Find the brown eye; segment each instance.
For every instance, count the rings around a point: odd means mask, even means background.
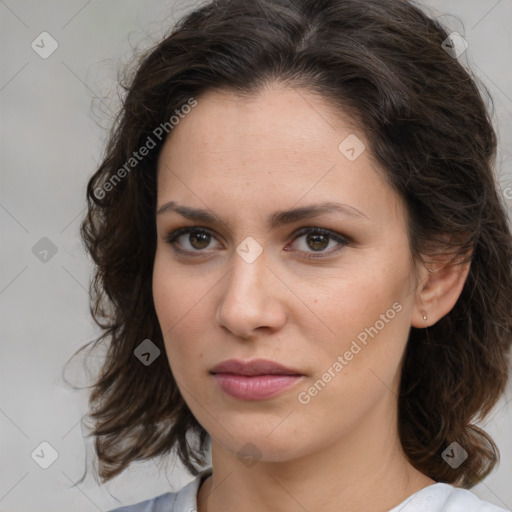
[[[352,242],[350,238],[344,237],[337,233],[332,231],[316,227],[307,227],[300,230],[293,239],[293,243],[302,238],[302,240],[295,249],[305,258],[317,258],[329,256],[337,252]],[[216,237],[207,229],[199,227],[185,227],[176,230],[165,237],[166,242],[173,246],[174,250],[184,255],[197,256],[204,255],[208,253],[207,249],[212,249],[212,241],[217,241]],[[284,250],[289,251],[288,245]]]
[[[324,234],[308,234],[306,237],[306,242],[312,249],[316,251],[320,251],[324,249],[328,246],[329,240],[329,236]]]
[[[190,233],[188,236],[188,241],[189,239],[191,245],[196,249],[200,250],[206,248],[210,242],[210,235],[203,233]]]
[[[174,246],[177,251],[185,253],[192,253],[196,252],[198,253],[209,247],[215,238],[209,231],[203,228],[191,227],[182,228],[175,231],[165,237],[166,242]]]
[[[337,233],[332,231],[316,227],[305,227],[295,234],[294,243],[302,238],[302,242],[295,245],[298,251],[302,253],[304,258],[318,258],[332,255],[351,243],[351,238],[344,237]]]

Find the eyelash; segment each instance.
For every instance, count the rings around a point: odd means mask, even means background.
[[[315,253],[311,253],[304,251],[298,251],[304,253],[304,258],[309,259],[315,259],[325,257],[339,251],[342,247],[350,245],[353,241],[349,237],[343,236],[333,231],[321,228],[308,226],[300,229],[293,233],[293,242],[302,236],[310,234],[320,234],[325,235],[339,244],[339,246],[326,252],[323,251]],[[175,240],[180,236],[184,234],[190,234],[194,233],[207,235],[215,238],[213,234],[207,228],[195,227],[185,227],[177,229],[165,236],[165,241],[172,246],[175,251],[181,254],[192,257],[197,257],[201,256],[202,250],[191,251],[178,248]]]

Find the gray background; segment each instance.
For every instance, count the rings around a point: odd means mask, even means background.
[[[131,59],[134,49],[143,49],[157,41],[169,25],[196,3],[157,0],[49,1],[0,0],[0,164],[1,168],[0,221],[3,242],[0,277],[1,330],[0,361],[0,512],[87,511],[106,510],[180,488],[192,478],[174,458],[169,460],[167,475],[158,472],[154,462],[137,464],[103,487],[90,475],[83,483],[73,485],[82,475],[86,462],[91,468],[92,444],[84,439],[80,419],[87,411],[87,391],[71,391],[61,379],[62,367],[74,351],[99,334],[89,316],[87,288],[92,266],[80,243],[78,228],[85,211],[85,184],[99,162],[112,113],[117,107],[116,79],[118,70]],[[494,97],[500,142],[499,169],[502,188],[512,187],[511,161],[512,143],[512,75],[510,57],[512,46],[512,0],[428,0],[427,5],[449,28],[462,34],[470,45],[462,58],[485,83]],[[500,468],[472,491],[503,508],[512,508],[512,394],[510,389],[483,425],[494,438],[503,453]],[[58,452],[58,457],[48,469],[42,469],[30,455],[45,440]],[[58,49],[44,60],[30,46],[44,30],[58,42]],[[78,385],[88,382],[78,360],[65,375]],[[58,252],[46,255],[36,250],[46,236]]]

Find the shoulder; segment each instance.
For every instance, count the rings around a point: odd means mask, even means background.
[[[108,511],[109,512],[170,512],[174,512],[174,503],[179,493],[168,492],[152,498],[130,505],[124,506]]]
[[[212,473],[211,467],[204,470],[199,474],[189,483],[177,492],[168,492],[152,498],[130,505],[123,506],[119,508],[113,509],[107,512],[191,512],[197,510],[197,492],[203,480]]]
[[[449,486],[451,489],[447,498],[445,507],[447,512],[460,512],[469,510],[477,512],[510,512],[489,502],[482,500],[469,490]]]
[[[458,488],[446,483],[436,483],[421,490],[411,496],[389,512],[492,512],[510,512],[510,511],[499,507],[479,498],[469,490]]]

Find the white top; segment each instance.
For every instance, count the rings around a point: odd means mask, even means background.
[[[436,483],[422,489],[412,495],[388,512],[512,512],[494,505],[488,502],[481,500],[469,490],[458,488],[446,483]],[[197,493],[204,479],[211,475],[212,471],[211,467],[204,470],[192,481],[177,492],[168,492],[155,497],[135,504],[115,509],[107,512],[197,512]]]

